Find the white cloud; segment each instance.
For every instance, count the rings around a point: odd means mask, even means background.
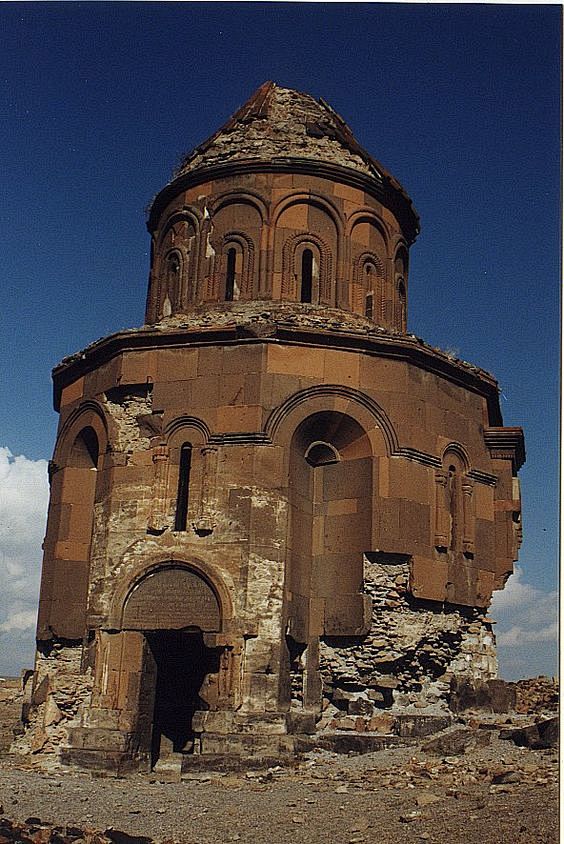
[[[35,628],[39,589],[42,553],[41,547],[45,531],[46,515],[49,491],[46,460],[31,460],[22,455],[15,457],[7,447],[0,447],[0,674],[18,674],[21,668],[33,666]]]
[[[556,673],[556,656],[558,637],[558,591],[545,591],[524,580],[522,569],[516,565],[515,572],[510,578],[504,590],[494,593],[490,614],[497,621],[496,632],[501,673],[509,679],[547,674],[551,675]]]

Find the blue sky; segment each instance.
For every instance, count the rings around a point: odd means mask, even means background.
[[[4,489],[0,503],[0,590],[4,590],[4,622],[0,602],[0,672],[32,659],[32,616],[39,563],[44,464],[52,452],[57,420],[51,404],[50,368],[63,357],[105,334],[143,322],[149,246],[144,209],[168,178],[182,154],[213,132],[266,79],[323,97],[347,120],[359,141],[403,183],[421,216],[421,235],[411,251],[409,331],[490,371],[499,379],[505,425],[524,425],[528,460],[521,473],[525,536],[519,573],[499,606],[500,658],[504,675],[555,673],[555,590],[557,585],[560,274],[560,7],[553,5],[186,3],[2,3],[0,64],[2,200],[0,204],[4,382],[0,424]],[[33,538],[15,508],[11,484],[30,492],[29,513],[37,511]],[[10,524],[21,524],[19,551]],[[9,624],[19,612],[19,627]]]

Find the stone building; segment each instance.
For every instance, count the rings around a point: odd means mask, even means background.
[[[51,495],[43,565],[35,671],[20,750],[60,754],[63,761],[94,768],[145,770],[169,754],[277,754],[293,750],[300,735],[346,727],[347,711],[361,716],[368,731],[378,710],[442,704],[451,676],[496,677],[495,643],[487,610],[493,590],[502,588],[514,565],[520,537],[519,468],[524,460],[522,430],[503,426],[496,382],[490,374],[427,345],[407,331],[409,249],[419,231],[419,219],[404,188],[358,144],[347,125],[326,102],[268,82],[212,137],[189,154],[150,207],[151,262],[145,326],[110,335],[65,360],[54,369],[54,397],[61,419],[50,473]]]

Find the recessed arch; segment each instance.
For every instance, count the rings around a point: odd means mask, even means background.
[[[313,233],[304,231],[291,236],[285,241],[282,251],[282,297],[292,301],[305,301],[301,298],[303,282],[303,269],[302,265],[304,252],[308,249],[312,254],[311,298],[305,300],[313,303],[330,305],[334,304],[334,263],[330,248],[325,240]]]
[[[297,420],[306,418],[309,408],[318,407],[333,410],[341,402],[351,416],[367,431],[377,427],[383,438],[387,455],[390,456],[398,451],[399,445],[396,432],[387,414],[373,399],[360,391],[350,387],[328,384],[311,387],[294,393],[271,412],[265,424],[264,430],[273,442],[283,442],[287,440],[298,423]]]
[[[109,448],[108,422],[101,406],[93,400],[88,400],[72,411],[60,430],[54,452],[53,462],[59,465],[64,465],[70,450],[80,430],[87,427],[91,427],[95,433],[98,440],[99,456],[104,454]]]
[[[454,455],[460,460],[462,471],[466,472],[470,471],[471,465],[469,456],[467,450],[460,444],[456,442],[451,442],[443,449],[442,456],[442,465],[446,467],[449,460],[449,455]]]
[[[221,628],[221,608],[219,598],[211,583],[203,575],[191,567],[170,561],[146,573],[131,586],[124,601],[121,620],[121,629],[128,630],[198,629],[204,632],[219,632]]]
[[[353,212],[347,220],[345,235],[350,238],[355,227],[361,223],[369,223],[379,232],[384,241],[386,252],[386,258],[390,250],[390,232],[384,221],[369,207],[365,207]]]
[[[108,629],[119,630],[123,629],[123,623],[124,611],[129,597],[140,584],[149,576],[170,568],[181,569],[202,580],[214,595],[220,614],[220,632],[224,632],[229,629],[234,617],[234,610],[229,588],[218,569],[199,558],[187,558],[171,551],[163,551],[153,556],[149,555],[131,571],[121,577],[116,586],[110,610],[108,616]],[[178,620],[183,621],[181,615]]]
[[[186,208],[174,210],[164,222],[156,240],[155,245],[159,250],[171,229],[181,223],[187,223],[193,228],[195,237],[199,234],[203,218],[201,212],[196,207],[184,207]]]
[[[235,204],[247,204],[254,208],[258,213],[262,224],[268,221],[268,205],[265,199],[260,193],[249,190],[230,190],[222,193],[214,197],[207,205],[208,212],[212,217],[227,206]]]
[[[255,245],[253,240],[247,233],[237,230],[233,230],[225,233],[223,238],[221,272],[224,278],[225,300],[247,299],[252,298],[254,290],[255,262]],[[228,277],[230,269],[230,259],[233,249],[235,253],[233,264],[232,294],[230,299],[227,295],[227,285],[229,281]]]
[[[181,436],[189,439],[193,438],[196,431],[196,441],[205,444],[209,441],[211,434],[210,430],[207,424],[199,418],[186,415],[182,415],[169,422],[165,427],[164,432],[169,447],[179,432],[181,432]]]
[[[335,226],[338,237],[342,236],[344,229],[344,225],[341,212],[337,205],[327,197],[313,192],[309,193],[299,192],[287,194],[275,203],[271,211],[271,217],[273,230],[277,226],[280,217],[282,213],[297,204],[302,204],[311,205],[325,211],[332,221]]]

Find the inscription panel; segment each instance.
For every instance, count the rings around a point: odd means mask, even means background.
[[[124,629],[144,630],[167,629],[178,629],[186,627],[197,627],[207,632],[220,631],[220,609],[216,596],[208,583],[195,573],[183,567],[169,567],[150,574],[137,585],[128,598],[124,609],[122,625]]]

